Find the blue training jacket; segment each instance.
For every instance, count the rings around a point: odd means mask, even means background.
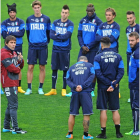
[[[99,43],[97,42],[95,42],[95,37],[97,30],[99,26],[102,22],[96,15],[96,13],[94,13],[92,17],[89,17],[88,15],[81,19],[80,24],[79,22],[78,33],[78,39],[80,47],[87,46],[90,50],[91,51],[98,51],[99,47]]]
[[[71,37],[74,29],[74,25],[73,22],[68,19],[66,22],[61,22],[61,19],[57,19],[59,20],[55,20],[52,25],[50,32],[50,37],[53,41],[53,50],[54,52],[69,51],[71,50]]]
[[[127,53],[132,53],[132,50],[130,46],[128,38],[129,38],[129,34],[132,32],[137,32],[139,35],[139,24],[136,24],[136,25],[132,27],[130,26],[129,25],[126,29],[127,43]]]
[[[140,66],[139,51],[139,43],[137,43],[135,47],[132,49],[132,53],[130,58],[129,67],[129,88],[132,89],[138,89],[139,91],[139,70]]]
[[[4,40],[7,36],[12,35],[16,37],[16,46],[21,46],[23,44],[23,40],[22,37],[24,36],[25,30],[25,25],[24,21],[16,17],[16,20],[15,21],[11,21],[9,18],[2,22],[1,27],[1,33],[3,37]]]
[[[124,74],[124,66],[122,58],[119,54],[113,51],[112,52],[112,48],[104,48],[101,53],[95,56],[94,60],[94,64],[95,74],[97,78],[98,86],[98,88],[103,89],[105,89],[112,85],[113,87],[115,87],[115,85],[119,83],[122,78]],[[113,81],[116,80],[113,84],[112,84],[112,80]]]
[[[99,42],[100,42],[101,38],[104,37],[109,37],[110,39],[111,44],[110,49],[111,47],[113,51],[118,52],[118,41],[120,34],[120,27],[115,21],[111,24],[107,24],[107,22],[103,23],[100,25],[98,30],[97,31],[97,32],[95,40]],[[100,44],[100,48],[101,50],[101,46]]]
[[[29,48],[32,49],[41,49],[46,48],[50,40],[50,28],[51,22],[49,17],[43,14],[39,17],[34,17],[36,16],[32,15],[31,16],[27,18],[26,23],[26,27],[27,37],[29,44]]]
[[[70,87],[72,92],[76,92],[75,90],[78,85],[81,85],[82,89],[82,91],[80,92],[86,93],[88,92],[89,94],[92,90],[92,86],[91,85],[95,76],[95,73],[93,65],[90,63],[81,61],[79,62],[78,62],[72,66],[71,66],[67,72],[67,74],[66,78],[68,86]]]

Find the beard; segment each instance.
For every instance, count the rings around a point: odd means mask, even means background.
[[[10,16],[11,19],[15,19],[16,16]]]

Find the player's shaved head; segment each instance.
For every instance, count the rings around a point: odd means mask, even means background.
[[[79,61],[83,61],[88,62],[88,60],[86,56],[80,56],[78,60]]]

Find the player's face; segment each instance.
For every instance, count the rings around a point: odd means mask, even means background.
[[[16,45],[16,41],[15,40],[11,40],[5,45],[12,50],[14,50]]]
[[[94,14],[95,10],[94,7],[87,7],[86,11],[88,16],[90,17]]]
[[[129,37],[129,43],[131,48],[133,48],[139,41],[139,37],[137,40],[135,36],[131,36],[133,37]]]
[[[41,8],[43,8],[39,5],[34,5],[33,9],[35,14],[37,14],[37,15],[41,13]]]
[[[61,17],[62,21],[66,21],[68,18],[69,14],[69,10],[68,9],[64,10],[66,9],[62,9],[61,13]]]
[[[107,22],[112,22],[113,21],[115,17],[112,13],[111,11],[107,11],[105,14]]]
[[[15,19],[16,17],[16,12],[12,11],[9,12],[10,19]]]
[[[127,16],[127,20],[129,24],[130,25],[134,25],[136,17],[135,19],[135,16],[132,14],[128,15]]]

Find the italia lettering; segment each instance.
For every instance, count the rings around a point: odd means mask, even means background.
[[[110,36],[112,32],[112,30],[103,30],[103,36]]]
[[[39,23],[41,24],[37,23],[32,23],[31,26],[31,30],[44,30],[44,24]]]
[[[66,28],[56,27],[56,33],[59,34],[66,34],[67,33],[67,29]]]
[[[82,28],[83,31],[94,32],[95,28],[94,26],[87,25],[83,25]]]
[[[18,32],[19,28],[20,27],[8,27],[7,30],[8,28],[8,32]]]

